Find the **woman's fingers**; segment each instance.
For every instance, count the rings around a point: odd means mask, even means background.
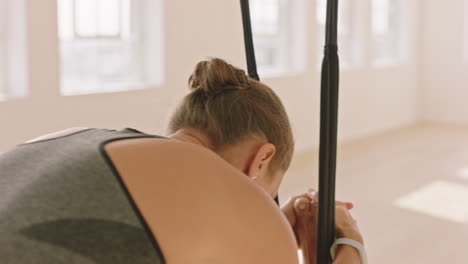
[[[318,201],[318,191],[317,191],[313,188],[308,188],[308,193],[307,191],[308,196],[311,200],[312,201]],[[338,206],[339,205],[343,206],[349,210],[353,209],[354,208],[354,204],[351,202],[346,202],[336,201],[336,205]]]
[[[337,206],[341,206],[347,209],[348,210],[350,210],[354,208],[354,204],[350,202],[345,202],[335,201],[335,205]],[[314,201],[311,202],[314,204],[318,204],[318,202]]]
[[[308,192],[301,194],[293,197],[294,200],[296,200],[300,198],[307,198],[308,200],[312,200],[314,199],[314,195]]]
[[[312,188],[308,188],[308,192],[310,195],[312,199],[317,200],[318,200],[318,191],[316,189]]]
[[[298,200],[305,199],[301,202],[309,202],[309,206],[311,205],[315,210],[318,206],[318,192],[313,188],[309,188],[307,192],[296,196],[291,197],[281,208],[282,211],[287,218],[293,229],[296,224],[296,218],[297,212],[295,209],[297,199]],[[349,210],[354,209],[354,204],[350,202],[346,202],[336,201],[336,206],[342,206]],[[298,206],[302,203],[300,202],[296,205]]]
[[[309,192],[295,197],[292,201],[292,206],[296,217],[297,217],[294,229],[298,243],[302,247],[308,248],[310,244],[306,246],[303,243],[306,239],[305,233],[309,233],[309,230],[305,231],[308,227],[303,223],[309,222],[308,228],[312,226],[310,224],[312,220],[315,226],[317,220],[318,196],[317,192],[314,193],[314,189],[309,189]],[[336,215],[335,213],[337,234],[341,237],[345,237],[353,239],[357,241],[362,241],[362,237],[357,226],[357,223],[349,211],[354,208],[354,204],[350,202],[335,201],[336,209]]]
[[[305,229],[304,222],[308,222],[307,221],[311,216],[311,207],[312,207],[309,200],[308,199],[304,197],[299,197],[301,198],[297,198],[294,202],[294,209],[296,217],[296,223],[293,229],[294,229],[295,234],[298,246],[301,248],[303,244],[304,243],[302,243],[306,236],[304,233],[306,232]]]
[[[354,204],[351,202],[345,202],[337,201],[335,202],[336,206],[342,206],[349,210],[353,209],[354,208]]]
[[[297,224],[294,230],[299,247],[302,251],[304,263],[311,264],[315,264],[316,248],[316,208],[312,206],[309,199],[305,197],[297,198],[294,204],[294,209],[297,216]]]
[[[296,214],[299,217],[303,216],[307,216],[310,214],[311,208],[311,204],[309,200],[306,198],[302,197],[295,200],[294,206]]]
[[[338,237],[343,237],[352,239],[361,243],[363,243],[362,235],[361,235],[356,221],[349,212],[346,207],[342,206],[336,206],[335,220],[336,230]]]

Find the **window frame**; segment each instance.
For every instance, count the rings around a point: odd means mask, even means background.
[[[26,0],[0,0],[0,87],[0,101],[7,101],[20,98],[27,96],[28,92],[27,46],[26,13]],[[12,80],[16,80],[13,87]]]
[[[64,96],[73,96],[87,94],[112,93],[117,92],[139,90],[150,88],[161,85],[163,81],[163,59],[162,52],[164,39],[163,32],[163,25],[164,18],[162,12],[163,0],[150,0],[128,1],[128,15],[124,15],[123,11],[125,0],[117,0],[119,3],[119,35],[114,36],[98,35],[89,37],[77,35],[75,23],[76,7],[70,12],[74,14],[72,18],[73,22],[73,31],[71,39],[63,38],[59,35],[62,65],[62,73],[60,77],[60,93]],[[69,44],[73,45],[73,41],[82,42],[91,42],[95,41],[97,46],[101,43],[111,43],[110,45],[120,45],[129,53],[128,62],[126,68],[131,69],[123,71],[124,75],[119,76],[110,81],[99,81],[102,76],[99,72],[95,74],[95,83],[93,77],[84,79],[78,78],[68,78],[64,75],[63,52],[64,44]],[[93,81],[94,85],[90,87],[83,86],[80,82],[85,83],[87,81]],[[150,18],[148,8],[158,8]],[[147,21],[153,22],[152,26],[147,26]],[[123,21],[127,16],[130,21]],[[151,27],[151,31],[147,30],[147,27]],[[72,0],[74,4],[78,0]],[[158,25],[153,25],[156,21]],[[151,37],[148,32],[151,32]]]
[[[388,49],[385,57],[378,57],[376,53],[378,48],[378,42],[383,40],[376,39],[380,36],[375,33],[374,28],[375,17],[374,6],[375,2],[380,0],[370,0],[371,8],[371,21],[370,25],[371,43],[371,52],[370,57],[372,66],[378,68],[392,67],[406,63],[409,58],[408,52],[409,46],[408,42],[409,36],[408,24],[409,26],[408,12],[405,7],[406,0],[385,0],[389,2],[388,15],[388,23],[390,27],[387,33],[379,37],[384,39],[387,44],[389,40],[394,42],[394,50],[389,51]],[[392,4],[399,6],[396,7],[397,11],[391,7]],[[393,15],[390,13],[393,11],[398,14]],[[396,27],[391,26],[396,24]]]
[[[462,47],[464,55],[464,60],[465,64],[468,64],[468,0],[465,0],[463,4],[464,6],[463,11],[464,9],[463,16],[464,20],[463,27],[463,47]]]
[[[374,32],[374,0],[348,0],[349,5],[347,9],[350,13],[348,16],[352,18],[348,24],[352,24],[349,28],[349,32],[338,32],[338,37],[339,53],[341,60],[341,69],[345,71],[352,71],[367,67],[376,68],[381,68],[394,67],[408,63],[410,59],[410,28],[410,24],[409,15],[411,11],[411,5],[407,1],[401,0],[396,0],[400,6],[398,9],[398,20],[400,20],[394,31],[398,36],[395,51],[389,52],[390,54],[395,53],[397,58],[392,60],[386,59],[376,59],[376,49],[378,49]],[[326,21],[322,21],[326,16],[318,12],[326,12],[326,4],[326,0],[316,0],[315,21],[316,26],[317,60],[317,68],[320,70],[323,56],[323,47],[325,39],[325,25]],[[389,26],[393,25],[391,13],[389,16]],[[352,51],[352,54],[348,54],[344,55],[343,50]],[[395,0],[390,0],[391,5]],[[340,8],[344,7],[342,2]],[[344,12],[341,8],[339,12]],[[391,12],[391,8],[387,11]],[[351,45],[344,43],[352,43]],[[321,3],[325,6],[320,6]],[[321,8],[325,10],[318,10]]]
[[[88,36],[80,34],[78,31],[77,20],[78,14],[77,16],[78,8],[78,1],[81,1],[79,0],[72,0],[73,2],[72,20],[73,28],[73,38],[76,39],[123,39],[123,33],[122,35],[123,26],[122,28],[123,20],[123,0],[116,0],[114,1],[118,1],[118,34],[112,35],[108,35],[100,34],[98,31],[96,35],[94,35]],[[130,1],[130,5],[134,5],[135,3],[134,1]]]
[[[294,73],[305,72],[307,62],[306,58],[307,50],[307,45],[306,40],[303,36],[307,34],[306,29],[306,18],[307,2],[303,0],[276,0],[278,5],[278,11],[277,30],[276,34],[260,34],[253,32],[254,43],[257,55],[257,60],[259,71],[263,76],[272,77],[276,77]],[[276,57],[275,62],[270,65],[262,65],[258,60],[258,55],[261,51],[261,45],[268,42],[269,48],[273,48]],[[251,15],[255,17],[255,10],[252,10]],[[254,29],[255,27],[255,18],[252,18]]]
[[[7,68],[6,61],[6,55],[8,47],[7,44],[7,11],[6,4],[7,4],[5,0],[0,0],[0,101],[7,100],[7,95],[8,89],[6,79],[6,72]]]
[[[342,1],[339,6],[338,31],[338,44],[340,60],[340,68],[345,71],[349,71],[361,68],[366,65],[366,57],[367,55],[364,47],[366,42],[365,37],[366,28],[363,19],[366,10],[365,5],[367,0],[347,0],[347,10],[344,6]],[[327,0],[316,0],[315,11],[315,24],[317,29],[316,31],[317,69],[321,69],[323,54],[323,48],[325,44],[326,16],[326,10]],[[343,17],[349,18],[349,27],[344,31],[341,25]],[[353,52],[350,54],[343,55],[344,49]],[[347,16],[343,15],[344,9],[348,12]],[[325,6],[320,6],[321,3]]]

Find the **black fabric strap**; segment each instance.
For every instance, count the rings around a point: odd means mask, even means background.
[[[251,22],[250,9],[249,0],[241,0],[241,6],[243,26],[244,37],[244,41],[246,56],[248,72],[249,77],[259,81],[259,76],[257,71],[257,67],[254,47],[252,29]]]
[[[242,16],[243,25],[244,39],[245,48],[248,74],[250,78],[254,79],[259,81],[260,79],[257,71],[257,67],[254,47],[252,29],[251,21],[250,10],[249,0],[240,0]],[[279,198],[277,195],[274,199],[279,207]]]
[[[338,113],[339,83],[339,62],[337,40],[338,0],[328,0],[327,7],[326,40],[322,67],[321,90],[321,107],[320,130],[319,172],[319,200],[317,232],[317,263],[324,264],[332,263],[330,252],[335,236],[335,193],[336,171],[337,139]]]

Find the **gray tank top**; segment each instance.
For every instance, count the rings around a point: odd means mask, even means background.
[[[50,264],[60,263],[139,264],[157,264],[164,263],[164,259],[156,241],[108,157],[102,148],[105,143],[126,138],[157,137],[129,129],[121,131],[90,129],[64,137],[21,145],[8,152],[0,155],[0,264],[27,264],[31,263]]]

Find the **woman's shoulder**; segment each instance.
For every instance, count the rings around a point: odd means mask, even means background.
[[[89,128],[79,127],[71,127],[73,128],[68,128],[63,130],[51,133],[37,137],[33,139],[31,139],[25,142],[25,144],[34,143],[42,141],[64,137],[78,133],[84,131],[89,130]]]
[[[152,160],[159,159],[163,162],[168,160],[188,165],[187,162],[193,163],[194,162],[198,163],[209,162],[213,165],[213,163],[227,163],[212,151],[199,145],[166,138],[153,138],[150,137],[146,138],[132,138],[115,141],[108,143],[104,146],[104,150],[115,154],[116,155],[128,152],[140,156],[145,156],[151,158]]]

